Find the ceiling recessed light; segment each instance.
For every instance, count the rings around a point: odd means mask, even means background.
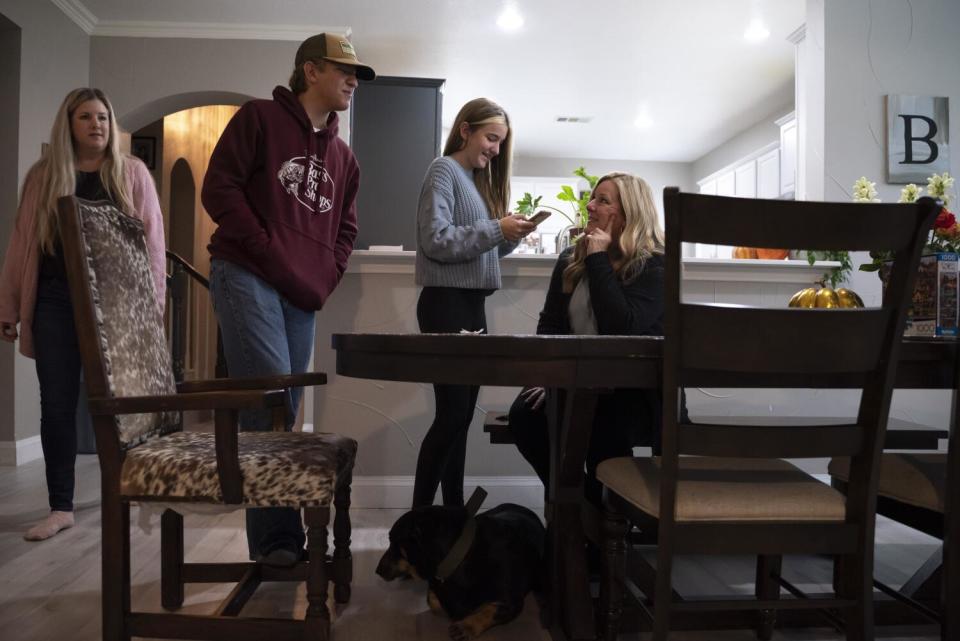
[[[651,128],[654,124],[653,120],[649,114],[646,110],[641,110],[636,117],[634,121],[634,126],[640,129],[647,129]]]
[[[754,18],[749,24],[743,35],[744,39],[750,42],[760,42],[767,39],[770,34],[769,30],[760,18]]]
[[[586,116],[557,116],[555,120],[561,123],[579,123],[584,124],[589,123],[592,119],[592,117]]]
[[[497,19],[497,24],[503,31],[512,32],[521,28],[524,23],[524,19],[517,8],[513,3],[507,3]]]

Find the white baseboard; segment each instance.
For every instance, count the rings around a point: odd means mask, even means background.
[[[15,441],[0,441],[0,466],[16,466],[24,464],[34,460],[41,459],[43,455],[42,450],[41,439],[39,435],[38,435]]]
[[[469,498],[475,487],[481,486],[489,493],[484,503],[484,510],[502,503],[514,503],[533,509],[542,509],[544,504],[544,488],[537,476],[467,476],[464,481],[465,497]],[[351,507],[360,508],[377,508],[410,509],[414,480],[414,476],[354,476],[352,484]]]

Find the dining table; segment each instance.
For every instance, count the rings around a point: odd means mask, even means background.
[[[600,512],[583,498],[584,463],[598,394],[611,388],[660,388],[662,378],[663,338],[655,336],[592,336],[338,333],[332,335],[332,346],[336,353],[336,372],[343,376],[390,381],[491,386],[540,386],[565,392],[549,395],[548,418],[550,441],[550,484],[545,490],[545,518],[547,522],[547,556],[548,586],[546,619],[554,641],[585,641],[597,638],[585,549],[586,541],[599,541]],[[949,428],[956,422],[960,408],[956,398],[958,361],[957,341],[938,339],[904,339],[900,351],[895,387],[907,389],[954,389]],[[957,521],[948,490],[943,562],[946,576],[960,576],[956,548]],[[936,446],[938,430],[921,430],[914,433],[888,433],[887,446],[925,449]],[[945,603],[960,603],[960,586],[949,580],[943,596]],[[948,457],[951,469],[957,469],[958,449],[951,440]],[[959,608],[945,608],[946,616],[957,619]],[[956,473],[948,481],[948,488],[957,484]]]

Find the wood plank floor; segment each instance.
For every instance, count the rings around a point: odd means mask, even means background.
[[[46,492],[42,462],[37,461],[18,467],[0,467],[0,638],[4,641],[94,641],[100,638],[100,551],[99,473],[96,456],[83,455],[78,458],[77,526],[43,543],[24,542],[22,532],[46,514]],[[333,636],[336,641],[444,641],[449,621],[428,611],[423,582],[383,582],[373,570],[387,543],[387,530],[401,512],[396,510],[354,510],[353,523],[354,588],[351,603],[334,614]],[[185,517],[187,560],[245,560],[246,547],[241,511],[224,515]],[[935,548],[935,540],[883,519],[878,524],[877,576],[894,585],[902,584]],[[725,584],[746,592],[752,591],[753,567],[748,559],[687,558],[677,565],[677,589],[706,593],[721,593]],[[159,519],[149,533],[136,526],[139,512],[132,510],[133,604],[138,610],[159,611]],[[263,587],[244,612],[253,615],[300,616],[305,603],[302,587],[276,584]],[[537,601],[530,596],[523,614],[510,624],[493,629],[481,637],[486,641],[548,641],[549,635],[540,627]],[[788,577],[803,587],[819,586],[829,580],[829,564],[811,559],[788,571]],[[218,586],[188,587],[185,611],[209,612],[230,587]],[[903,628],[878,628],[878,638],[899,641],[939,640],[939,632],[932,625]],[[678,641],[747,641],[756,638],[750,631],[678,633],[670,637]],[[834,630],[822,629],[776,631],[774,639],[794,641],[832,641],[842,639]],[[624,640],[637,635],[622,635]]]

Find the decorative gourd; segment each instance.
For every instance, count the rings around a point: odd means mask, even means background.
[[[757,250],[753,248],[743,247],[735,247],[732,254],[733,258],[744,259],[754,259],[758,258],[758,254]]]
[[[782,260],[788,257],[790,251],[786,249],[771,249],[759,248],[755,250],[757,258],[761,259],[778,260]]]
[[[834,290],[825,286],[823,282],[818,282],[819,287],[806,288],[795,293],[789,301],[788,306],[798,308],[864,308],[863,300],[852,290],[841,288]]]

